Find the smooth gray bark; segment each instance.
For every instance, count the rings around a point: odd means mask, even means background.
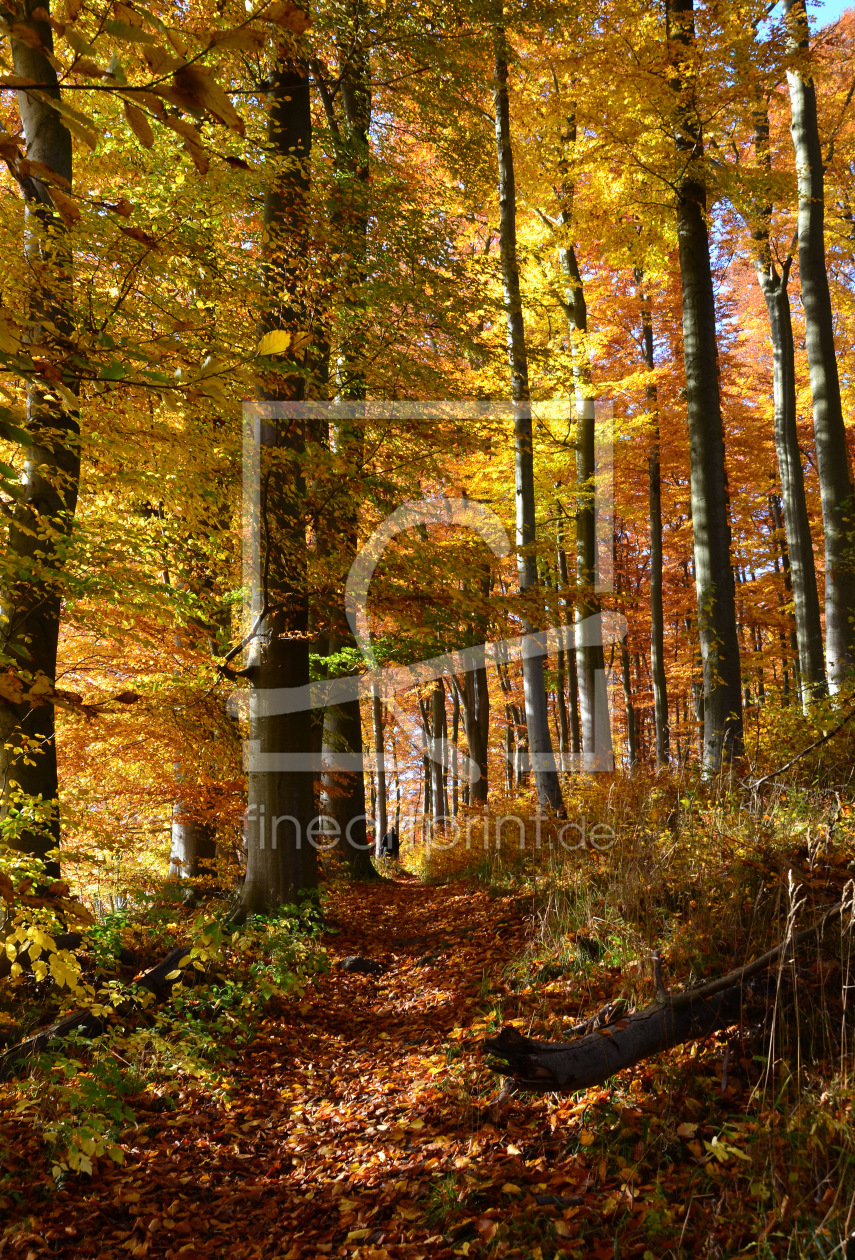
[[[387,780],[385,758],[383,711],[383,703],[376,691],[372,696],[372,719],[376,784],[375,835],[379,852],[379,843],[387,830]]]
[[[486,666],[480,666],[464,674],[462,679],[454,679],[455,692],[459,696],[467,741],[469,761],[478,767],[481,776],[476,779],[470,774],[469,787],[469,798],[471,803],[486,803],[488,790],[488,768],[487,764],[489,725],[489,696]]]
[[[422,742],[422,771],[424,786],[423,815],[425,821],[433,816],[432,801],[432,762],[428,755],[428,749],[431,736],[432,722],[431,711],[426,701],[419,697],[418,702],[420,716],[421,720],[420,731]]]
[[[537,593],[536,527],[533,458],[533,438],[525,332],[521,301],[517,248],[515,179],[511,138],[508,81],[508,49],[500,3],[497,7],[498,19],[494,28],[494,100],[500,212],[500,246],[512,398],[517,407],[514,426],[516,522],[519,586],[521,594]],[[535,786],[540,805],[561,812],[563,805],[549,727],[542,657],[523,658],[523,674],[526,720]],[[525,622],[527,632],[533,628],[528,617]]]
[[[336,354],[335,381],[337,399],[345,402],[364,401],[366,394],[363,323],[365,310],[358,294],[366,273],[370,162],[369,139],[372,105],[367,33],[359,4],[348,0],[341,10],[342,20],[337,36],[341,117],[335,112],[334,95],[320,76],[316,76],[334,145],[336,177],[329,213],[339,244],[341,270],[338,279],[342,296],[339,309],[340,339]],[[378,876],[371,861],[366,829],[366,787],[364,770],[346,770],[330,776],[324,802],[344,834],[349,830],[353,842],[343,840],[341,851],[354,878],[367,881]],[[326,713],[325,732],[330,746],[357,755],[364,754],[360,701],[354,700]],[[322,526],[337,541],[342,584],[358,550],[358,503],[333,501],[334,513]],[[331,441],[334,451],[354,474],[364,465],[364,421],[340,420],[332,426]],[[341,606],[331,610],[330,653],[355,644]],[[385,771],[376,791],[386,808]],[[383,838],[386,823],[375,839]]]
[[[582,623],[601,611],[601,603],[596,594],[597,576],[597,549],[595,495],[595,411],[586,346],[587,332],[587,308],[574,247],[567,244],[559,249],[559,258],[565,285],[565,308],[571,335],[576,417],[576,600],[575,604],[577,685],[583,768],[598,768],[602,755],[610,756],[612,748],[611,733],[607,704],[603,705],[605,669],[603,644],[588,644],[583,638]]]
[[[354,878],[369,880],[377,876],[371,860],[371,845],[368,840],[365,777],[363,770],[332,770],[323,772],[322,799],[324,813],[335,821],[334,831],[339,837],[337,850],[347,863]],[[324,748],[326,752],[363,755],[362,715],[359,699],[353,699],[326,711],[324,718]],[[340,647],[339,639],[333,638],[333,652]]]
[[[76,508],[79,482],[79,423],[76,409],[60,399],[49,381],[36,378],[27,387],[26,429],[32,444],[26,448],[24,486],[9,526],[6,567],[12,576],[0,595],[3,617],[0,645],[4,663],[23,683],[25,692],[40,674],[55,683],[61,604],[61,575]],[[74,395],[79,382],[70,358],[73,352],[73,257],[64,222],[53,206],[48,186],[36,177],[18,177],[25,200],[23,239],[29,285],[26,340],[35,344]],[[0,701],[0,811],[4,817],[19,799],[26,815],[26,799],[42,799],[43,822],[9,836],[12,847],[42,858],[59,845],[60,831],[54,706],[24,700],[16,704]],[[11,37],[14,71],[18,76],[49,85],[37,95],[19,89],[17,96],[28,161],[44,164],[55,173],[58,186],[71,187],[72,147],[69,131],[48,101],[61,99],[56,72],[46,54],[53,51],[52,32],[43,0],[24,0],[15,21],[36,35],[47,52]],[[46,864],[47,874],[59,875],[58,862]]]
[[[577,665],[575,645],[572,641],[565,653],[569,700],[569,729],[571,754],[577,757],[581,754],[581,732],[579,711]],[[569,625],[568,614],[572,615],[571,587],[564,539],[563,516],[559,509],[557,521],[557,559],[564,614],[564,623]]]
[[[444,683],[441,678],[435,683],[431,698],[431,733],[434,745],[435,757],[431,761],[431,794],[435,820],[444,820],[449,817],[446,787],[443,763],[438,758],[444,753],[448,738]]]
[[[770,239],[771,205],[760,206],[753,232],[755,247],[755,270],[767,307],[773,352],[774,435],[783,502],[783,513],[800,664],[803,702],[821,696],[826,688],[819,598],[797,427],[794,347],[788,286],[792,257],[788,256],[779,270],[773,258]],[[771,172],[768,110],[764,108],[755,116],[755,149],[758,163],[765,172]]]
[[[792,604],[793,596],[789,560],[780,502],[777,495],[772,494],[770,498],[772,521],[775,572],[783,577],[784,592],[778,592],[779,604],[788,606]],[[801,675],[797,634],[793,625],[793,619],[788,617],[790,624],[789,638],[790,656],[796,678]],[[789,696],[789,673],[786,649],[786,637],[782,629],[781,634],[783,685],[783,696]]]
[[[171,878],[184,880],[197,878],[202,875],[211,873],[210,868],[203,865],[214,861],[216,857],[216,844],[210,823],[197,821],[188,815],[186,802],[178,800],[173,806],[169,873]]]
[[[834,326],[826,262],[824,234],[824,165],[819,136],[815,87],[806,63],[809,52],[809,27],[804,0],[784,0],[791,50],[800,55],[801,63],[787,71],[791,108],[791,126],[799,193],[798,228],[798,252],[802,302],[805,315],[805,337],[811,388],[816,449],[822,505],[825,552],[825,614],[827,679],[831,690],[836,691],[855,663],[855,559],[853,553],[852,489],[834,338]]]
[[[305,483],[300,464],[305,447],[305,432],[300,421],[267,419],[260,422],[264,570],[257,576],[253,599],[253,617],[264,615],[250,649],[245,676],[250,679],[250,746],[262,755],[306,754],[309,744],[307,714],[270,714],[264,702],[265,691],[310,684],[305,526]],[[301,273],[305,264],[309,238],[309,168],[312,134],[310,85],[306,66],[283,59],[276,64],[268,81],[269,103],[268,152],[274,168],[264,202],[262,245],[262,307],[258,328],[259,336],[273,329],[299,330],[307,326],[301,293]],[[308,835],[314,812],[314,773],[287,767],[271,771],[248,769],[247,869],[235,919],[296,901],[298,892],[317,885],[317,853]],[[301,400],[306,380],[298,371],[285,369],[265,378],[260,394],[263,401]]]
[[[489,777],[488,772],[488,755],[490,702],[486,664],[480,663],[476,668],[468,671],[460,677],[451,677],[451,684],[461,706],[470,764],[468,790],[470,803],[486,803],[488,798]],[[489,568],[485,566],[478,579],[480,598],[476,603],[472,621],[472,646],[479,646],[486,641],[488,630],[488,605],[491,585]],[[475,778],[475,765],[478,769],[479,777]]]
[[[452,763],[451,768],[452,816],[456,818],[459,811],[459,762],[458,743],[460,727],[460,696],[458,688],[452,682]]]
[[[515,785],[514,769],[515,765],[515,738],[514,717],[510,705],[505,704],[505,782],[507,793],[511,793]]]
[[[673,79],[675,136],[679,172],[676,193],[676,206],[682,294],[682,318],[689,435],[695,579],[704,686],[703,766],[706,773],[718,771],[723,760],[742,752],[743,729],[740,664],[731,555],[731,534],[719,384],[715,308],[707,218],[707,200],[700,121],[679,65],[694,44],[693,0],[667,0],[668,35],[675,71]]]
[[[658,765],[667,765],[669,760],[670,742],[667,683],[664,654],[663,566],[663,542],[661,500],[661,471],[657,387],[653,383],[646,385],[646,397],[652,416],[650,449],[648,455],[648,495],[650,518],[650,549],[651,668],[654,705],[656,760]],[[642,332],[642,351],[647,370],[652,373],[655,367],[652,316],[649,295],[644,292],[642,270],[636,270],[635,277],[639,290]]]

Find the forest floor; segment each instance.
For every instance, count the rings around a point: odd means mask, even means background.
[[[797,1193],[787,1194],[787,1147],[757,1090],[750,1055],[730,1054],[723,1038],[677,1050],[580,1096],[515,1096],[503,1112],[490,1105],[502,1082],[483,1062],[479,1041],[506,1021],[525,1031],[567,1027],[621,987],[619,969],[593,963],[573,976],[520,981],[518,962],[549,964],[532,955],[533,901],[462,882],[432,887],[403,874],[371,885],[335,887],[325,896],[326,948],[334,961],[356,953],[384,964],[383,974],[357,974],[336,969],[314,978],[302,998],[270,1000],[252,1042],[229,1067],[230,1087],[225,1097],[187,1087],[169,1113],[133,1103],[137,1124],[121,1135],[124,1164],[98,1159],[92,1176],[67,1177],[58,1188],[44,1169],[43,1147],[25,1117],[6,1119],[0,1129],[0,1159],[17,1187],[7,1206],[0,1255],[22,1260],[55,1257],[276,1260],[335,1256],[369,1260],[489,1256],[618,1258],[827,1254],[789,1249]],[[821,1221],[837,1189],[829,1182],[811,1197],[814,1238],[834,1246]]]

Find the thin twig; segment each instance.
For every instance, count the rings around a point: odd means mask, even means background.
[[[829,741],[842,730],[845,725],[855,716],[855,708],[853,708],[837,726],[810,745],[802,750],[788,762],[774,771],[755,781],[751,786],[756,791],[760,786],[783,773],[794,765],[800,758]]]
[[[704,985],[669,997],[668,1002],[672,1008],[689,1004],[706,999],[725,989],[733,987],[769,967],[789,947],[794,947],[819,934],[828,922],[852,904],[850,900],[843,900],[830,907],[814,925],[786,939],[768,952],[741,968]]]

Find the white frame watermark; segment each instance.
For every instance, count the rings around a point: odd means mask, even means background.
[[[413,664],[378,666],[371,642],[367,608],[370,581],[387,545],[398,535],[419,525],[459,526],[475,532],[498,559],[508,556],[513,548],[500,518],[487,506],[470,499],[438,497],[404,502],[388,516],[361,547],[349,571],[345,589],[345,611],[358,648],[367,667],[363,674],[313,682],[303,687],[250,690],[251,714],[262,717],[322,709],[377,695],[405,722],[415,721],[400,708],[396,697],[403,691],[452,673],[460,674],[529,657],[551,657],[562,651],[622,642],[627,632],[626,618],[610,610],[567,624],[444,653]],[[261,477],[262,426],[281,420],[322,422],[412,420],[514,420],[521,406],[529,407],[535,420],[572,415],[576,404],[567,401],[527,404],[492,402],[245,402],[243,410],[243,573],[244,607],[250,626],[253,622],[252,592],[259,589],[262,562]],[[611,405],[597,401],[595,406],[595,458],[594,501],[597,547],[596,593],[613,590],[613,449]],[[521,769],[596,772],[614,769],[605,668],[595,671],[594,747],[583,753],[525,754]],[[262,752],[258,741],[244,740],[244,767],[251,773],[358,771],[373,767],[373,756],[326,749],[301,753]],[[449,740],[427,738],[427,758],[474,782],[480,777],[480,768]],[[236,690],[229,699],[232,706],[246,705],[248,693]]]

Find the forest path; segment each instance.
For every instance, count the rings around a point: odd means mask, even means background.
[[[500,1084],[480,1063],[478,1021],[507,964],[523,947],[532,902],[490,896],[463,883],[431,888],[405,875],[379,884],[340,887],[326,897],[330,930],[324,941],[333,960],[357,953],[385,964],[382,975],[355,974],[335,969],[312,982],[303,1000],[275,1001],[257,1036],[229,1072],[236,1083],[227,1108],[203,1086],[184,1096],[186,1110],[161,1114],[136,1109],[139,1127],[123,1135],[126,1163],[118,1168],[101,1159],[93,1179],[73,1178],[32,1211],[26,1231],[3,1254],[26,1260],[44,1256],[118,1258],[277,1260],[334,1256],[381,1260],[493,1255],[548,1257],[562,1254],[563,1204],[537,1209],[534,1194],[587,1188],[584,1171],[570,1157],[565,1172],[544,1158],[547,1102],[533,1099],[514,1107],[525,1128],[506,1120],[497,1128],[472,1108],[471,1087],[488,1099]],[[608,1242],[601,1255],[614,1255]]]

